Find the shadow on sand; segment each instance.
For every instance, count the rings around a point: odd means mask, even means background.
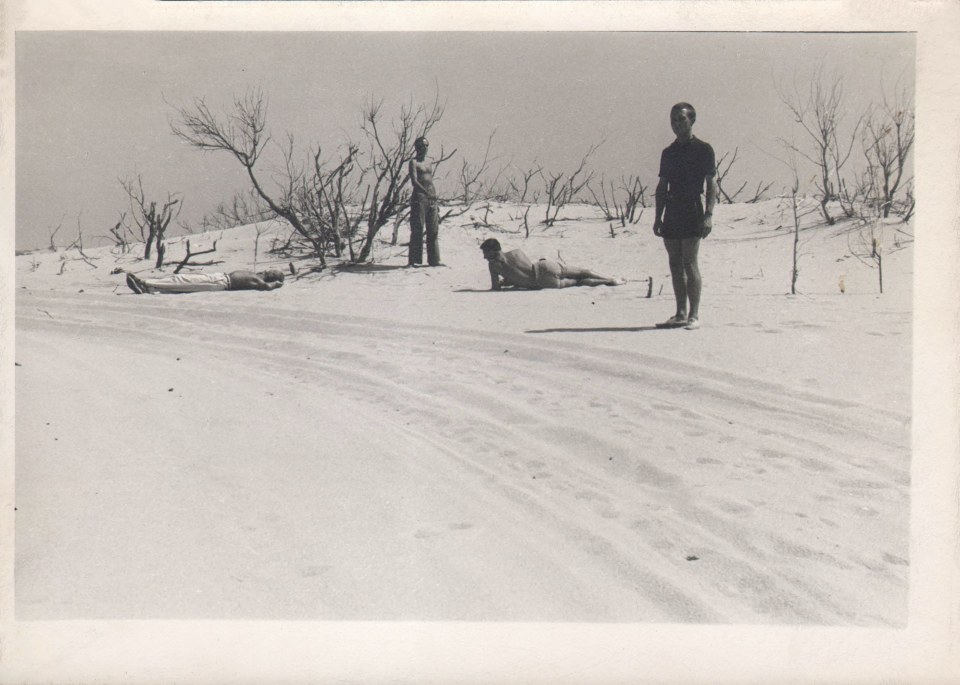
[[[410,268],[406,265],[400,264],[399,265],[377,264],[357,264],[343,263],[332,266],[330,271],[349,273],[373,273],[407,269]]]
[[[581,328],[559,328],[537,329],[524,331],[525,333],[532,334],[561,333],[582,333],[605,332],[634,332],[657,331],[665,331],[670,329],[653,326],[639,326],[635,327],[603,327]]]

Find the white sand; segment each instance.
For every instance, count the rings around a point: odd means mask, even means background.
[[[151,264],[107,248],[86,251],[98,268],[77,259],[77,251],[21,255],[16,261],[16,607],[17,619],[310,619],[736,623],[903,626],[908,613],[912,242],[886,228],[885,294],[878,295],[877,272],[849,255],[848,225],[805,230],[798,296],[788,296],[791,240],[783,201],[718,207],[715,231],[700,250],[704,287],[701,331],[651,329],[674,311],[665,255],[646,218],[613,237],[591,207],[570,206],[557,227],[516,234],[518,208],[495,208],[501,232],[467,225],[468,215],[442,227],[441,250],[447,268],[406,270],[405,246],[377,245],[376,264],[291,277],[280,291],[135,296],[111,270],[119,266],[148,276]],[[492,294],[478,243],[496,236],[505,246],[630,279],[625,286]],[[248,227],[191,239],[195,250],[217,243],[218,271],[253,267],[255,230]],[[258,268],[288,264],[264,251],[271,235],[286,235],[275,223],[260,240]],[[173,239],[168,258],[182,257],[181,239]]]

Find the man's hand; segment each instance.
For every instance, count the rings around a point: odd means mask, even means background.
[[[712,215],[706,215],[703,217],[702,224],[701,237],[705,238],[711,233],[712,229]]]
[[[658,237],[662,237],[663,228],[663,224],[661,219],[657,218],[654,223],[653,228],[654,235]]]

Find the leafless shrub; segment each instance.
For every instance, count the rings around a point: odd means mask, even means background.
[[[840,128],[845,117],[842,80],[837,76],[827,85],[821,68],[814,74],[807,92],[802,94],[795,82],[792,92],[788,93],[778,86],[781,101],[785,104],[804,134],[807,144],[803,145],[780,139],[783,146],[814,164],[819,174],[815,182],[819,197],[821,211],[827,223],[832,226],[836,220],[828,211],[828,202],[837,198],[840,187],[841,170],[850,157],[862,117],[855,124],[848,138],[841,141]]]
[[[127,223],[127,216],[126,212],[120,212],[119,218],[116,224],[110,229],[108,238],[113,241],[115,248],[119,248],[122,254],[128,253],[130,246],[130,242],[133,236],[130,228]]]
[[[55,228],[52,229],[49,235],[49,251],[56,252],[58,248],[57,248],[55,240],[56,234],[61,230],[65,216],[63,215]]]
[[[221,202],[213,212],[203,217],[202,224],[203,230],[232,228],[238,226],[261,222],[274,218],[275,214],[256,192],[249,190],[239,191],[227,202]]]
[[[484,175],[488,172],[490,164],[495,158],[491,159],[490,154],[493,140],[496,133],[496,129],[489,134],[482,160],[474,165],[464,158],[461,164],[458,179],[458,199],[465,205],[469,205],[483,196],[484,185],[488,191],[493,188],[499,179],[502,170],[491,180],[483,180]]]
[[[144,243],[144,259],[150,259],[152,248],[155,244],[157,253],[156,267],[160,268],[163,263],[163,258],[165,234],[170,222],[178,215],[182,208],[182,199],[175,194],[168,193],[166,201],[158,207],[158,201],[148,200],[143,187],[142,178],[139,174],[135,182],[131,179],[120,179],[120,183],[129,198],[131,211],[134,220],[139,228],[141,237]]]
[[[891,102],[884,92],[882,107],[872,111],[867,115],[863,133],[863,144],[869,167],[878,176],[877,183],[882,217],[887,218],[894,207],[897,194],[904,179],[904,172],[915,137],[915,120],[911,97],[905,89],[901,89]]]
[[[645,194],[648,188],[640,180],[639,176],[629,176],[631,177],[621,179],[621,188],[626,194],[621,220],[622,225],[639,223],[643,210],[646,206]]]
[[[517,169],[520,178],[516,178],[511,175],[507,178],[507,183],[512,193],[512,199],[521,204],[526,203],[528,193],[531,189],[530,185],[532,180],[537,176],[543,173],[542,168],[534,160],[534,165],[527,169]],[[534,197],[533,202],[537,201],[539,197]]]
[[[572,172],[544,172],[541,168],[540,175],[544,183],[544,191],[547,201],[544,219],[541,223],[548,227],[552,226],[557,220],[560,212],[564,206],[573,200],[587,185],[593,177],[593,172],[587,172],[586,168],[588,160],[603,142],[591,146],[581,160],[577,168]]]
[[[611,181],[607,185],[601,175],[599,196],[590,183],[585,186],[593,199],[594,203],[604,214],[604,219],[608,221],[619,220],[621,227],[637,223],[642,215],[642,209],[645,205],[645,193],[647,189],[637,176],[621,177],[618,187]],[[622,192],[622,200],[617,197]],[[609,184],[609,196],[607,192]]]
[[[721,201],[731,204],[735,202],[737,198],[747,185],[746,181],[739,186],[736,191],[729,193],[724,189],[723,184],[727,177],[737,158],[739,148],[736,147],[731,157],[729,152],[723,154],[716,162],[716,179]],[[759,182],[751,198],[744,201],[747,203],[755,203],[762,199],[764,194],[772,187],[773,182],[765,183]]]

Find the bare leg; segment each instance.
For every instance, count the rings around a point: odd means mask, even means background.
[[[682,239],[664,238],[664,243],[667,250],[676,305],[676,319],[687,319],[687,286],[684,266],[683,243]]]
[[[681,242],[682,247],[683,269],[686,279],[686,288],[689,301],[689,319],[698,319],[702,285],[702,281],[698,263],[698,254],[700,242],[700,238],[684,238]]]
[[[573,266],[563,266],[563,281],[573,280],[574,282],[569,285],[595,286],[604,285],[612,286],[621,285],[624,281],[619,279],[603,276],[591,270]],[[561,287],[569,287],[565,285]]]

